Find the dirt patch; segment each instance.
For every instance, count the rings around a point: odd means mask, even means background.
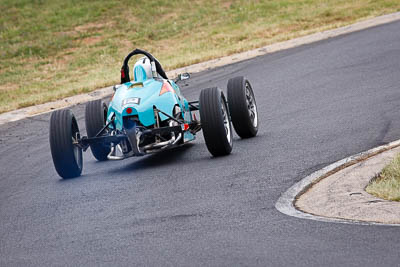
[[[12,91],[17,89],[20,87],[16,84],[12,83],[7,83],[5,84],[0,84],[0,91],[4,91],[2,92],[8,91]]]
[[[109,23],[103,23],[100,22],[96,23],[89,23],[81,25],[78,26],[73,29],[77,32],[98,31],[106,27],[112,26],[112,23],[108,22]]]
[[[231,7],[232,3],[232,1],[227,1],[223,3],[222,2],[222,7],[228,9]]]
[[[125,39],[123,40],[121,40],[120,43],[120,47],[123,48],[123,51],[127,50],[126,49],[126,47],[133,47],[133,42]]]
[[[77,32],[75,31],[63,31],[61,32],[55,32],[55,35],[62,37],[63,36],[76,36],[77,34]]]
[[[103,37],[99,36],[94,36],[92,37],[84,38],[82,41],[83,44],[88,45],[92,45],[97,43],[103,40]]]
[[[107,27],[110,27],[115,23],[111,22],[104,23],[98,22],[100,23],[89,23],[77,26],[72,30],[65,31],[55,32],[55,35],[60,36],[68,36],[75,37],[82,33],[90,32],[94,32],[99,31]]]
[[[162,20],[164,21],[169,20],[173,20],[178,18],[178,15],[175,13],[171,12],[171,13],[164,14],[161,19]]]
[[[79,49],[75,48],[65,49],[59,56],[53,58],[49,58],[49,63],[44,65],[40,66],[40,70],[43,75],[40,80],[50,80],[54,76],[55,72],[60,70],[61,69],[65,68],[68,63],[74,60],[75,57],[74,52]]]

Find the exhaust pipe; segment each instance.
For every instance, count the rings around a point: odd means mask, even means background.
[[[121,160],[125,158],[124,154],[123,154],[121,146],[118,144],[111,147],[111,150],[107,157],[110,160]]]

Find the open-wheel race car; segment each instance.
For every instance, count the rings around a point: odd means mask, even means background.
[[[82,152],[90,148],[94,157],[99,161],[124,159],[133,156],[140,156],[161,151],[183,145],[194,140],[197,133],[202,130],[207,148],[214,157],[230,154],[232,149],[232,124],[237,134],[242,138],[256,137],[259,122],[256,103],[253,91],[249,81],[241,76],[229,79],[227,87],[227,98],[219,88],[215,87],[201,90],[199,101],[186,101],[177,83],[190,77],[188,73],[181,74],[174,80],[169,79],[158,61],[150,53],[136,48],[125,58],[121,71],[121,84],[114,86],[114,94],[108,106],[101,99],[88,102],[85,111],[85,119],[87,136],[81,136],[76,118],[69,109],[57,110],[51,114],[49,135],[51,152],[56,171],[63,178],[73,178],[81,175],[83,165]],[[134,80],[130,79],[128,62],[133,55],[144,55],[136,63],[133,70]],[[198,110],[200,120],[195,116]]]

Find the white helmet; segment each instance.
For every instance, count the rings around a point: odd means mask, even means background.
[[[149,79],[153,78],[151,65],[150,60],[146,57],[142,57],[135,63],[133,73],[134,71],[134,80],[137,81],[146,81],[144,80]]]

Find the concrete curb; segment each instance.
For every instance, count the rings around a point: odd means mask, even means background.
[[[175,77],[178,73],[187,72],[195,73],[230,64],[236,63],[245,60],[271,53],[311,43],[338,36],[358,31],[372,27],[400,20],[400,12],[389,14],[355,23],[354,24],[301,37],[269,45],[256,49],[200,63],[177,69],[167,72],[168,77]],[[59,109],[97,99],[106,97],[112,95],[112,87],[106,87],[87,94],[83,94],[70,97],[64,99],[30,107],[20,109],[0,114],[0,125],[4,124],[8,122],[15,121]]]
[[[353,165],[366,160],[374,156],[389,150],[400,146],[400,140],[398,140],[388,144],[374,148],[346,158],[336,162],[322,169],[311,174],[295,184],[282,194],[275,205],[276,209],[282,213],[294,217],[325,222],[332,222],[350,224],[396,226],[400,226],[400,224],[390,224],[384,223],[355,220],[335,218],[331,218],[307,213],[297,209],[295,205],[296,200],[310,188],[321,180],[338,172]]]

